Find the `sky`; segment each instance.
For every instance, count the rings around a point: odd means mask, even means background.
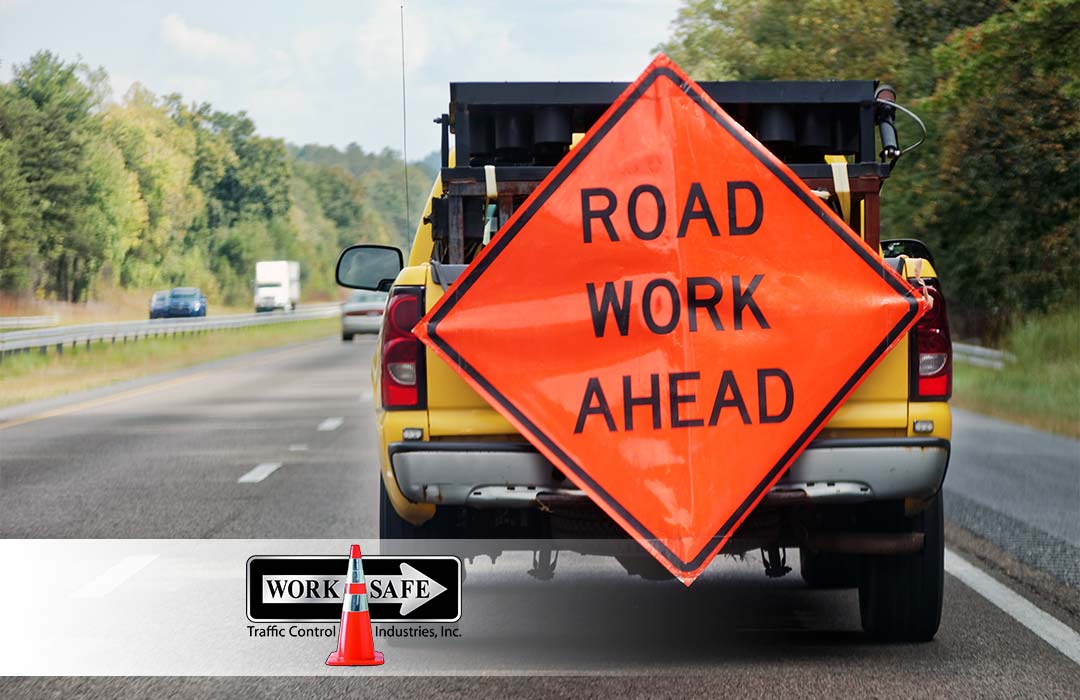
[[[324,0],[216,0],[107,0],[52,2],[45,0],[0,0],[0,80],[10,80],[12,65],[25,62],[36,50],[48,49],[66,60],[80,60],[108,71],[115,96],[120,99],[134,81],[161,95],[179,91],[188,102],[208,102],[224,112],[245,111],[255,120],[259,133],[296,143],[359,144],[366,150],[403,149],[400,6],[404,5],[408,156],[414,161],[439,147],[439,129],[431,120],[447,109],[450,81],[631,81],[647,66],[656,45],[667,38],[680,0],[546,0],[542,2],[472,0],[438,1]]]

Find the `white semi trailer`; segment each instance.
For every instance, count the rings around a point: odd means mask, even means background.
[[[256,312],[272,311],[278,309],[290,311],[294,309],[300,298],[300,267],[298,262],[279,260],[277,261],[260,261],[256,263],[255,276],[254,307]]]

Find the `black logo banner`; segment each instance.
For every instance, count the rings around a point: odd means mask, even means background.
[[[349,560],[347,556],[291,556],[257,555],[249,558],[247,564],[247,617],[253,622],[303,622],[322,623],[339,621],[341,615],[342,593]],[[453,556],[366,556],[362,559],[367,587],[372,622],[455,622],[461,617],[461,561]]]

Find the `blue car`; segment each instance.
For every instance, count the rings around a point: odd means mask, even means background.
[[[169,304],[170,292],[166,290],[164,291],[158,291],[153,294],[150,302],[149,315],[149,319],[163,318],[166,316]]]
[[[179,287],[171,290],[168,294],[168,301],[161,316],[165,318],[186,317],[206,317],[207,303],[205,295],[198,288],[186,287]]]

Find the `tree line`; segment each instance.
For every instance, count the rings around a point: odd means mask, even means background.
[[[82,302],[101,286],[147,289],[177,285],[200,286],[215,301],[244,305],[250,303],[251,280],[257,259],[299,259],[307,293],[334,291],[333,262],[341,246],[360,241],[406,246],[415,226],[419,202],[406,217],[403,190],[404,164],[396,152],[367,153],[353,143],[343,151],[321,146],[296,147],[258,134],[251,117],[214,110],[210,104],[188,104],[177,94],[158,96],[137,83],[118,101],[111,101],[106,72],[41,51],[13,69],[11,81],[0,84],[0,292]],[[431,177],[413,165],[410,175],[422,191]]]
[[[900,102],[915,109],[930,131],[925,145],[901,158],[882,192],[882,237],[920,239],[931,245],[959,333],[993,339],[1021,316],[1074,309],[1080,304],[1080,17],[1079,0],[804,0],[686,0],[674,22],[671,39],[660,47],[693,76],[705,80],[770,79],[880,79],[897,87]],[[912,143],[921,131],[902,115],[897,117],[903,142]]]

